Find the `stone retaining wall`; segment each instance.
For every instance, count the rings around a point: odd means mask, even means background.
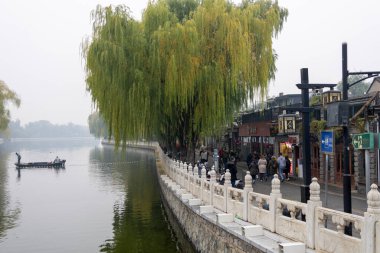
[[[232,253],[255,252],[264,252],[248,242],[239,236],[230,233],[211,220],[204,217],[199,214],[187,204],[181,201],[176,194],[166,187],[159,176],[159,181],[163,197],[164,204],[169,207],[171,212],[176,218],[181,227],[188,236],[190,241],[191,241],[198,252],[224,252]]]

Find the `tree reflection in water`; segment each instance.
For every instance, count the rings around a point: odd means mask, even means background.
[[[118,201],[114,205],[113,230],[113,238],[105,241],[100,247],[100,252],[179,252],[183,252],[167,221],[162,205],[160,197],[160,191],[155,168],[156,169],[154,153],[146,151],[132,150],[123,151],[121,150],[116,151],[111,147],[100,149],[94,149],[90,154],[90,162],[94,173],[102,173],[102,177],[104,181],[104,186],[111,185],[115,188],[117,183],[120,190],[124,191],[124,198]]]
[[[10,151],[3,143],[0,147],[0,242],[6,235],[6,231],[16,226],[21,211],[19,207],[11,208],[10,202],[9,195],[7,191],[8,173],[8,161],[10,158]]]

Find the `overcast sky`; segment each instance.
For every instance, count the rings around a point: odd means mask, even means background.
[[[97,5],[124,4],[130,8],[135,18],[140,20],[142,11],[149,0],[119,0],[0,0],[0,80],[4,81],[20,96],[22,103],[19,109],[11,107],[12,118],[20,120],[22,124],[39,120],[48,120],[56,124],[65,124],[69,122],[85,125],[92,110],[91,95],[86,92],[82,58],[80,54],[80,45],[83,38],[91,33],[90,13]],[[281,6],[288,8],[289,16],[284,28],[273,44],[278,55],[276,79],[270,86],[269,95],[276,95],[280,92],[289,93],[299,93],[295,85],[300,82],[300,68],[309,67],[309,78],[311,83],[335,83],[341,80],[341,42],[348,42],[348,66],[350,71],[380,71],[380,0],[278,0]]]

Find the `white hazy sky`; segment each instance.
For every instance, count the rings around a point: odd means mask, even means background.
[[[92,110],[91,96],[85,89],[85,78],[80,50],[80,45],[83,38],[91,33],[90,13],[97,5],[124,4],[130,8],[134,17],[140,20],[142,11],[149,0],[123,0],[0,0],[0,78],[21,97],[22,103],[19,109],[11,107],[12,118],[20,120],[22,124],[39,120],[48,120],[57,124],[65,124],[69,122],[85,125]],[[300,93],[295,84],[300,82],[300,68],[308,67],[310,83],[335,83],[341,80],[341,42],[348,42],[348,66],[350,71],[380,71],[380,0],[279,0],[279,4],[289,9],[289,16],[284,28],[273,44],[278,55],[276,80],[270,84],[269,95],[276,95],[280,92],[288,93]]]

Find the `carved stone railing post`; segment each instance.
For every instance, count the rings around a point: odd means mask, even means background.
[[[182,165],[181,173],[182,175],[182,187],[186,189],[186,178],[187,170],[186,166],[187,167],[185,162],[183,162]]]
[[[214,186],[216,182],[216,173],[214,169],[214,166],[212,166],[212,168],[210,172],[209,171],[210,177],[210,205],[213,205],[214,193]]]
[[[182,178],[182,187],[186,189],[186,179],[185,177],[187,173],[187,166],[185,161],[184,163],[183,161],[181,170]]]
[[[167,173],[168,177],[170,177],[171,179],[172,174],[171,176],[172,170],[172,159],[171,161],[168,157],[167,160],[166,164],[167,168]]]
[[[231,187],[232,186],[231,181],[231,174],[229,170],[230,169],[226,169],[226,171],[224,175],[224,192],[225,200],[224,198],[225,204],[225,209],[227,213],[228,207],[228,187]]]
[[[371,253],[380,252],[380,243],[376,243],[376,241],[380,242],[380,238],[375,238],[380,236],[380,234],[375,234],[376,228],[376,223],[380,223],[380,194],[378,190],[378,186],[375,184],[371,184],[371,190],[367,194],[367,203],[368,205],[367,212],[364,213],[364,227],[362,230],[361,239],[362,237],[362,252]]]
[[[252,176],[250,175],[250,171],[247,171],[244,179],[244,183],[243,200],[243,220],[247,221],[248,219],[248,206],[249,204],[248,193],[253,191],[252,182]]]
[[[193,176],[193,168],[190,162],[188,166],[188,171],[187,175],[188,179],[188,190],[191,194],[192,193],[192,189],[193,185],[191,184],[191,180]]]
[[[174,160],[172,161],[171,174],[171,179],[174,180],[175,180],[175,175],[174,170],[176,165],[176,161]]]
[[[176,161],[174,162],[173,173],[173,181],[177,183],[178,183],[177,179],[177,175],[178,161]]]
[[[177,178],[176,183],[180,185],[181,181],[179,180],[181,180],[180,173],[181,163],[182,162],[178,161],[178,166],[176,168],[176,172]]]
[[[181,167],[181,163],[179,160],[178,165],[176,168],[176,172],[177,178],[176,182],[179,186],[181,183],[181,177],[180,173]]]
[[[205,166],[202,166],[201,174],[201,178],[202,180],[206,180],[206,170]]]
[[[179,170],[181,181],[180,180],[181,184],[180,182],[181,187],[185,188],[185,173],[184,175],[185,169],[185,163],[181,161],[181,163],[179,167]]]
[[[177,160],[175,168],[175,176],[174,180],[178,185],[179,183],[179,170],[180,162]]]
[[[197,173],[195,169],[195,173],[193,177],[194,177],[195,187],[198,187],[196,188],[197,190],[197,195],[196,193],[197,198],[201,198],[201,180],[199,186],[198,184],[199,180],[200,180],[198,173],[198,171]],[[198,182],[197,181],[198,179]],[[195,191],[195,188],[194,189]]]
[[[174,164],[175,164],[174,160],[171,160],[170,165],[170,174],[169,175],[172,180],[173,178],[173,174]]]
[[[315,247],[316,233],[317,235],[316,230],[318,227],[318,219],[316,216],[316,208],[322,206],[322,202],[320,199],[320,186],[318,182],[318,179],[314,177],[311,184],[310,185],[310,198],[307,202],[306,219],[307,243],[307,247],[314,249]]]
[[[171,174],[171,178],[174,182],[175,178],[175,171],[174,173],[175,170],[176,162],[174,159],[172,162]]]
[[[200,195],[202,201],[203,201],[203,197],[204,191],[205,186],[204,185],[207,180],[206,173],[206,169],[204,165],[203,164],[201,171],[201,195],[200,193],[201,197]]]
[[[277,174],[275,174],[274,177],[271,182],[272,186],[272,190],[270,194],[269,203],[269,210],[271,217],[271,222],[269,226],[269,228],[271,232],[275,232],[276,230],[276,216],[277,200],[278,198],[282,198],[282,195],[280,191],[280,181]]]
[[[178,161],[178,166],[176,167],[177,181],[176,179],[177,184],[181,185],[181,175],[180,171],[181,173],[181,168],[182,162],[180,161]]]
[[[230,169],[227,169],[224,176],[224,181],[225,179],[224,184],[225,188],[231,187],[232,186],[231,181],[231,174],[229,170]]]
[[[216,183],[216,173],[213,165],[212,168],[210,172],[210,183]]]
[[[171,179],[172,177],[172,171],[173,161],[170,159],[168,163],[169,165],[169,171],[168,175]]]

